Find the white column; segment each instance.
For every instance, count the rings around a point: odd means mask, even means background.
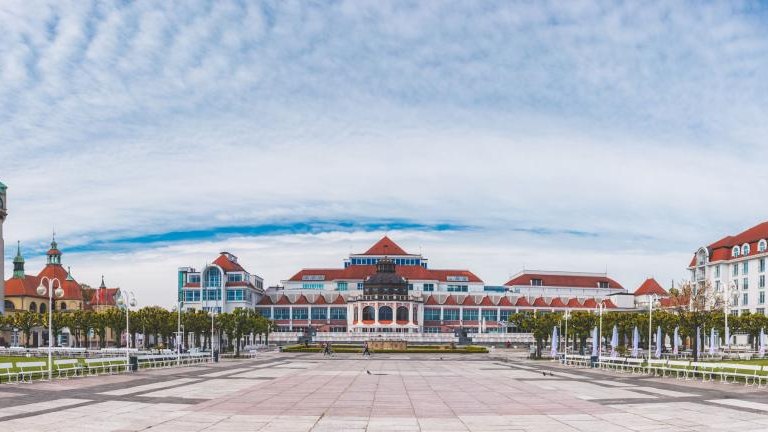
[[[413,323],[413,317],[414,319],[413,312],[413,303],[409,303],[408,307],[409,315],[408,319],[408,323],[411,324]]]
[[[460,325],[463,325],[463,306],[459,306],[459,317]]]
[[[329,306],[327,307],[327,311],[326,320],[327,324],[330,324],[331,316],[331,306]]]
[[[374,320],[374,324],[378,326],[379,324],[379,305],[377,301],[376,303],[374,303],[375,312],[374,315],[375,319]]]
[[[289,331],[293,331],[293,326],[292,328],[293,320],[293,305],[289,306]]]

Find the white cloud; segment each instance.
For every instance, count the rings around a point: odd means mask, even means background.
[[[11,187],[5,240],[41,245],[54,225],[64,246],[138,235],[239,224],[369,218],[458,223],[478,228],[457,238],[442,234],[429,254],[445,263],[467,256],[467,264],[490,283],[498,283],[523,264],[591,270],[609,269],[621,281],[655,273],[660,280],[679,279],[692,248],[757,223],[768,208],[761,200],[768,92],[768,39],[763,30],[765,11],[718,1],[707,5],[663,2],[619,5],[599,2],[450,3],[442,2],[235,3],[222,1],[206,4],[166,3],[4,2],[0,7],[0,179]],[[163,289],[147,281],[172,279],[176,266],[206,259],[210,253],[191,255],[193,244],[134,251],[115,261],[101,255],[71,254],[84,273],[98,273],[95,263],[120,276],[121,282]],[[275,248],[243,247],[273,283],[301,267],[327,258],[342,259],[331,243],[293,251],[278,238],[245,240]],[[514,229],[545,228],[555,234],[531,237]],[[259,254],[288,256],[282,262],[262,261]],[[591,237],[571,236],[569,230],[596,233]],[[238,240],[215,243],[216,249]]]

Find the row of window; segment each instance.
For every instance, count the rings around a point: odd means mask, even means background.
[[[325,284],[317,282],[302,282],[302,289],[311,290],[325,290]],[[468,285],[447,285],[447,292],[468,292]],[[336,283],[336,291],[346,291],[349,289],[348,282],[344,281],[340,281]],[[431,292],[435,291],[435,283],[424,283],[422,286],[422,290],[426,292]],[[358,290],[363,290],[363,284],[361,281],[356,284]],[[408,290],[414,290],[414,284],[408,284]]]
[[[422,266],[426,267],[426,263],[422,263],[420,259],[416,258],[395,258],[391,259],[396,265],[411,266]],[[379,258],[351,258],[351,265],[373,265],[378,264]]]
[[[740,247],[735,245],[732,249],[732,257],[737,257],[741,255],[749,255],[750,251],[750,246],[747,242]],[[758,242],[758,252],[765,252],[768,248],[768,243],[764,238]]]
[[[463,320],[470,321],[474,321],[478,320],[478,315],[488,321],[507,321],[509,317],[515,311],[511,310],[483,309],[479,312],[477,308],[466,308],[461,315]],[[424,308],[424,321],[437,321],[441,320],[440,313],[440,309],[436,308]],[[443,309],[443,315],[442,320],[449,321],[459,321],[460,309],[451,308],[449,309]]]
[[[307,320],[311,313],[311,319],[316,320],[321,320],[328,319],[328,307],[319,308],[315,307],[309,308],[293,308],[293,313],[291,316],[291,308],[281,307],[276,307],[274,310],[274,316],[271,316],[271,312],[270,308],[256,308],[256,311],[264,317],[279,320],[287,320],[291,319],[300,320]],[[330,319],[335,320],[342,320],[347,318],[347,309],[338,307],[330,307]]]
[[[447,285],[447,291],[450,292],[468,292],[468,286],[466,285],[449,285],[451,284]]]
[[[202,300],[205,301],[220,301],[222,298],[221,289],[206,289],[202,290],[183,290],[183,300],[186,302],[198,302]],[[252,301],[253,297],[251,291],[242,289],[228,289],[226,291],[227,301],[244,301],[242,300]]]

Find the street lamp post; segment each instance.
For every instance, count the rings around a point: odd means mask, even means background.
[[[599,325],[598,346],[598,359],[602,354],[602,317],[604,306],[604,301],[606,300],[601,300],[599,304],[598,303],[599,313]]]
[[[52,378],[52,352],[54,335],[52,334],[53,304],[54,293],[57,298],[63,297],[64,293],[59,278],[50,278],[43,276],[40,281],[40,284],[37,288],[37,294],[41,296],[48,294],[49,298],[48,315],[48,376],[49,382]]]
[[[126,319],[126,358],[129,364],[130,362],[130,356],[129,352],[130,346],[129,313],[130,307],[136,306],[135,294],[131,291],[122,288],[118,288],[118,294],[117,305],[125,307]]]
[[[570,313],[570,309],[566,309],[565,314],[565,320],[564,347],[563,351],[564,355],[564,364],[567,364],[567,360],[568,338],[568,320]]]
[[[649,308],[649,329],[648,352],[648,367],[650,372],[651,352],[652,330],[652,310],[654,302],[659,296],[656,294],[649,294],[648,298]],[[661,343],[657,340],[657,344]]]
[[[729,351],[730,345],[730,331],[728,325],[729,308],[731,301],[731,295],[730,293],[731,287],[737,288],[734,281],[732,281],[728,284],[726,284],[726,292],[725,311],[724,315],[725,321],[725,331],[726,335],[723,336],[726,338],[726,347]]]

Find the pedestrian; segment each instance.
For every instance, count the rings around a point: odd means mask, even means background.
[[[365,342],[364,345],[363,349],[363,353],[362,353],[364,357],[370,357],[370,351],[369,347],[368,342]]]

